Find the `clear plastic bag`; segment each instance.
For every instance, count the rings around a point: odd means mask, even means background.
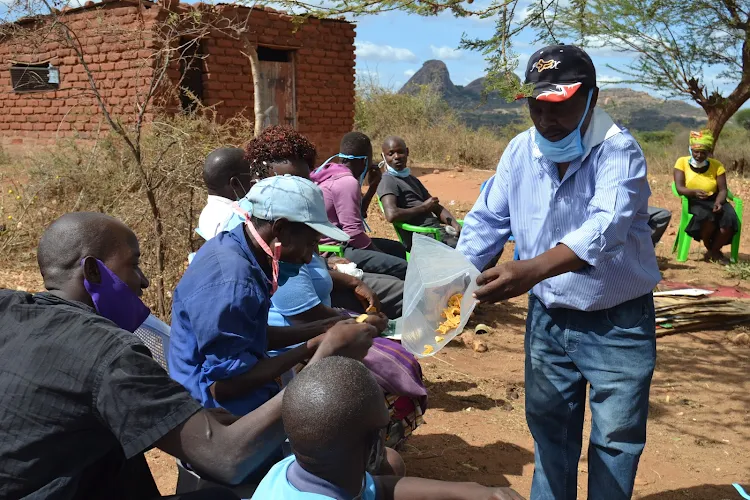
[[[397,323],[396,332],[401,338],[402,345],[417,357],[432,356],[463,330],[478,301],[471,296],[477,287],[476,279],[480,272],[460,253],[448,246],[431,238],[418,234],[414,234],[411,252],[405,280],[403,314],[401,320]],[[458,327],[443,334],[436,331],[438,327],[446,319],[442,315],[451,297],[456,294],[463,294],[460,309],[460,320]],[[436,337],[442,337],[438,343]]]

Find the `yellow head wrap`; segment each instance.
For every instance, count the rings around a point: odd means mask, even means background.
[[[714,138],[712,132],[709,130],[703,130],[698,132],[694,131],[690,131],[690,137],[689,142],[691,150],[696,150],[709,151],[713,150],[714,142]]]

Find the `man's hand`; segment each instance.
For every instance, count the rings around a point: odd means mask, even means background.
[[[481,302],[493,303],[512,298],[527,292],[542,279],[538,278],[536,266],[529,264],[533,261],[525,261],[521,260],[504,263],[485,271],[479,275],[476,281],[480,287],[474,293],[475,298]]]
[[[462,226],[454,219],[453,221],[452,219],[451,225],[455,230],[457,234],[457,236],[460,235],[462,228]]]
[[[367,179],[368,185],[372,187],[378,185],[382,178],[382,173],[380,169],[376,167],[368,169]]]
[[[723,203],[717,200],[714,205],[713,209],[713,213],[717,213],[722,211],[723,209]]]
[[[388,326],[388,318],[382,313],[377,313],[375,314],[368,314],[368,318],[364,322],[373,326],[378,330],[378,333],[382,333]]]
[[[430,197],[421,204],[422,209],[426,212],[434,212],[438,209],[439,205],[439,199],[436,197]]]
[[[358,283],[353,290],[354,294],[363,306],[366,311],[371,307],[378,311],[381,309],[381,304],[378,297],[370,287],[362,281],[358,279]]]
[[[703,200],[707,199],[710,195],[708,193],[702,190],[694,190],[693,193],[696,198]]]
[[[372,345],[373,340],[378,334],[377,328],[367,323],[357,323],[353,320],[346,320],[338,323],[328,330],[325,334],[310,341],[318,344],[315,354],[311,359],[310,363],[314,362],[325,357],[334,355],[343,356],[359,360],[363,359]]]

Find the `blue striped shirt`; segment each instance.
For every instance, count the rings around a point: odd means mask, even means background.
[[[650,194],[645,157],[635,139],[626,131],[612,127],[614,131],[592,148],[587,156],[572,162],[561,181],[555,163],[543,157],[536,144],[533,129],[523,133],[511,141],[501,158],[496,171],[465,220],[457,249],[479,269],[483,269],[503,247],[510,234],[514,235],[521,260],[531,259],[562,243],[588,264],[582,269],[550,278],[537,284],[532,291],[547,308],[561,307],[585,311],[607,309],[650,292],[661,279],[650,234],[647,209]]]

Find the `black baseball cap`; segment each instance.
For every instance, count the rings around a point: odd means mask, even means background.
[[[541,101],[556,102],[561,102],[570,98],[581,88],[588,90],[596,87],[596,70],[590,57],[585,51],[575,45],[552,45],[539,50],[530,57],[525,73],[525,84],[529,84],[534,86],[531,97]]]

